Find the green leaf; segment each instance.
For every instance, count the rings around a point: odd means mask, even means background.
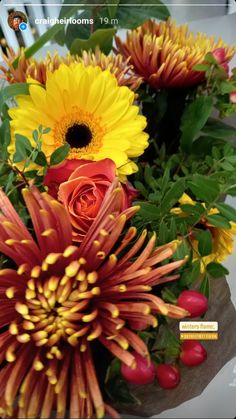
[[[235,91],[235,87],[234,84],[229,82],[230,81],[224,80],[220,83],[219,89],[220,87],[220,92],[222,95],[231,93],[231,92]]]
[[[188,204],[182,204],[184,205],[180,205],[180,207],[183,211],[194,215],[199,216],[205,212],[205,211],[204,207],[200,204],[201,205],[193,204],[194,205]]]
[[[138,190],[146,199],[148,195],[146,187],[139,181],[134,181],[134,185],[137,190]]]
[[[180,245],[179,244],[173,256],[174,261],[175,260],[179,260],[184,259],[186,256],[190,256],[191,252],[190,246],[187,240],[186,239],[182,240],[182,241]]]
[[[211,64],[216,64],[218,63],[216,59],[210,51],[209,53],[207,53],[204,59],[204,61],[206,61]]]
[[[157,206],[146,202],[138,202],[136,203],[140,205],[140,211],[139,209],[138,215],[142,218],[147,221],[151,221],[158,220],[159,218],[159,214]]]
[[[62,30],[62,24],[58,23],[53,26],[49,29],[42,35],[41,35],[35,43],[25,50],[25,58],[29,58],[42,48],[45,44],[53,38],[56,34]],[[76,13],[78,9],[79,9],[77,4],[76,6],[68,7],[63,8],[63,12],[61,16],[67,18],[71,17],[74,13]],[[13,63],[13,67],[16,69],[17,67],[19,58],[17,58]],[[74,1],[73,0],[70,2],[72,3]]]
[[[92,33],[90,37],[86,40],[77,38],[72,42],[70,50],[71,54],[80,54],[84,50],[91,50],[95,51],[96,46],[99,46],[102,51],[106,54],[108,54],[112,48],[112,44],[113,38],[116,32],[116,29],[112,28],[107,28],[109,29],[99,29]]]
[[[171,241],[175,239],[176,239],[177,233],[177,229],[176,222],[174,217],[171,218],[171,219],[169,231],[169,241]]]
[[[107,383],[109,380],[114,378],[120,375],[120,370],[121,364],[119,359],[115,358],[114,358],[110,364],[107,370],[105,379],[105,383]]]
[[[210,276],[214,278],[218,278],[229,274],[229,272],[222,264],[214,262],[210,262],[206,267],[206,269]]]
[[[168,212],[178,201],[184,192],[185,188],[185,181],[182,177],[180,179],[173,183],[171,187],[165,195],[161,202],[160,207],[161,212],[164,213]]]
[[[35,163],[39,165],[45,167],[43,166],[47,166],[47,160],[45,154],[41,151],[40,150],[37,154],[35,159],[34,160]]]
[[[213,146],[218,146],[222,144],[223,143],[223,139],[213,138],[209,136],[202,136],[202,135],[195,140],[194,141],[192,145],[192,153],[199,155],[203,155],[204,157],[210,154]]]
[[[219,184],[216,180],[206,176],[198,174],[194,174],[196,175],[193,175],[193,180],[188,183],[188,185],[191,190],[198,199],[203,201],[204,202],[214,202],[217,198],[220,192],[219,185]]]
[[[214,215],[209,215],[206,217],[208,222],[214,226],[220,228],[227,229],[231,229],[231,226],[227,219],[221,216],[221,215],[216,214]]]
[[[210,96],[200,96],[186,108],[182,116],[181,121],[180,129],[182,133],[180,140],[180,144],[183,150],[187,152],[191,151],[192,143],[193,141],[202,129],[206,123],[212,111],[213,107],[213,98]]]
[[[161,180],[161,184],[160,188],[162,192],[163,193],[167,192],[166,191],[167,186],[170,179],[170,170],[169,168],[165,168],[163,176]]]
[[[205,72],[209,69],[209,65],[207,64],[198,64],[194,66],[193,69],[195,71]]]
[[[168,228],[165,222],[162,220],[159,227],[158,238],[157,236],[158,241],[158,245],[162,245],[168,242],[168,238],[169,234]]]
[[[46,134],[50,132],[51,130],[51,128],[47,127],[43,129],[42,134]]]
[[[162,2],[158,0],[153,0],[151,6],[149,0],[120,0],[116,15],[116,17],[119,21],[119,27],[127,29],[133,29],[142,24],[146,20],[151,18],[155,18],[161,20],[167,20],[170,15],[168,10],[166,6]]]
[[[213,138],[222,138],[222,139],[234,136],[236,135],[236,128],[233,127],[223,122],[213,118],[210,118],[202,129],[202,131],[205,135],[209,135]]]
[[[70,145],[68,144],[64,144],[64,145],[55,150],[52,154],[50,160],[50,164],[51,166],[56,165],[62,162],[67,156],[70,150]]]
[[[220,211],[220,213],[224,216],[230,221],[236,222],[236,209],[229,205],[225,203],[218,203],[214,206]]]
[[[231,172],[235,170],[234,166],[230,163],[228,161],[224,161],[220,163],[220,167],[225,171],[227,171]]]
[[[28,138],[20,134],[16,134],[15,137],[16,142],[15,140],[16,151],[13,157],[13,162],[15,163],[26,160],[29,156],[31,153],[33,149],[31,144]]]
[[[66,29],[65,34],[65,43],[69,51],[74,40],[78,38],[87,40],[90,37],[91,33],[91,25],[87,24],[88,25],[81,25],[69,24]],[[93,9],[94,8],[90,7],[86,9],[79,15],[80,20],[81,19],[93,19]],[[102,26],[98,17],[97,18],[93,24],[93,31],[98,30],[96,29],[101,29]],[[107,26],[110,27],[110,25]]]
[[[192,263],[191,268],[185,271],[181,277],[179,282],[181,286],[185,286],[189,287],[199,278],[200,274],[200,262],[201,261],[197,260],[193,262]]]
[[[108,10],[109,14],[110,19],[111,18],[114,18],[116,16],[117,10],[120,0],[106,0]]]
[[[4,120],[0,128],[0,155],[3,160],[8,158],[8,152],[7,150],[8,146],[10,143],[11,136],[10,129],[10,125],[9,120]]]
[[[58,17],[59,19],[63,18],[66,12],[70,12],[69,11],[72,5],[72,8],[74,3],[77,7],[78,8],[74,11],[73,15],[77,15],[76,11],[77,12],[79,11],[81,12],[81,8],[83,8],[83,6],[79,7],[78,2],[78,0],[64,0],[63,3],[63,8],[62,6]],[[82,25],[68,24],[68,26],[66,25],[61,25],[61,30],[58,31],[53,38],[56,43],[62,46],[65,44],[65,27],[71,26],[82,27],[87,25]],[[83,3],[84,4],[88,1],[86,0],[84,0]],[[70,4],[70,6],[64,6],[68,4]],[[81,13],[80,16],[79,16],[81,19]]]
[[[167,302],[174,304],[176,304],[177,299],[175,294],[167,287],[165,287],[161,292],[162,298]]]
[[[199,231],[194,231],[194,237],[195,235],[198,242],[198,250],[201,256],[203,257],[209,255],[212,251],[212,236],[209,230],[197,230]]]
[[[39,134],[38,130],[34,130],[32,135],[34,140],[37,145],[38,143],[39,138]]]
[[[119,377],[115,377],[115,378],[108,381],[106,385],[105,390],[111,399],[117,402],[118,403],[123,403],[136,404],[140,405],[141,404],[139,400],[132,394],[126,381],[122,379]]]
[[[236,196],[236,185],[232,185],[234,186],[229,187],[226,192],[231,196]]]
[[[231,155],[233,156],[227,156],[226,159],[227,161],[234,165],[236,165],[236,155]]]
[[[29,84],[27,83],[18,83],[14,84],[7,86],[0,90],[0,114],[6,101],[14,97],[21,95],[28,95],[29,93]]]
[[[204,279],[202,281],[199,291],[200,292],[208,298],[209,298],[210,290],[209,283],[209,279],[207,273],[204,277]]]

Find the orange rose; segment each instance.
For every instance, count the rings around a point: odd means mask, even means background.
[[[44,183],[48,188],[49,193],[63,203],[69,214],[73,228],[74,241],[78,242],[82,241],[90,226],[96,217],[107,191],[116,176],[116,167],[114,162],[109,159],[104,159],[99,161],[77,160],[66,160],[61,164],[49,169],[45,177]],[[128,183],[122,184],[123,198],[123,210],[131,206],[132,200],[137,195],[137,191]]]

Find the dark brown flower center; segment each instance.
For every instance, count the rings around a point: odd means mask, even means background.
[[[92,139],[92,133],[87,125],[83,124],[76,124],[75,122],[75,124],[69,127],[66,133],[65,137],[66,141],[71,147],[72,148],[81,148],[85,147],[89,145]]]

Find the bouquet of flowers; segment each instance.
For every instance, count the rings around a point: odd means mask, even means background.
[[[29,49],[22,49],[16,54],[9,48],[4,58],[6,65],[1,67],[1,76],[6,82],[0,92],[0,186],[0,291],[1,299],[0,322],[0,413],[2,417],[51,418],[119,417],[113,403],[137,402],[129,384],[149,384],[156,380],[163,389],[175,388],[180,381],[181,365],[198,366],[208,357],[205,349],[199,341],[181,341],[173,329],[179,319],[202,316],[207,312],[209,293],[215,279],[229,273],[221,263],[233,251],[233,237],[236,232],[236,210],[224,202],[225,195],[236,196],[236,149],[233,141],[236,129],[221,120],[236,112],[236,70],[229,71],[229,62],[236,48],[202,34],[190,34],[186,25],[178,27],[170,18],[165,6],[140,10],[137,6],[124,10],[121,1],[111,6],[84,7],[79,16],[91,20],[91,26],[55,25]],[[32,56],[49,40],[66,45],[70,52],[65,56],[50,54],[40,61]],[[78,14],[78,6],[67,6],[61,13],[61,17]],[[125,41],[115,34],[119,28],[128,29]]]

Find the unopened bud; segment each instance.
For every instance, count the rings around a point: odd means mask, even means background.
[[[234,104],[236,104],[236,91],[233,91],[230,95],[230,102]]]

